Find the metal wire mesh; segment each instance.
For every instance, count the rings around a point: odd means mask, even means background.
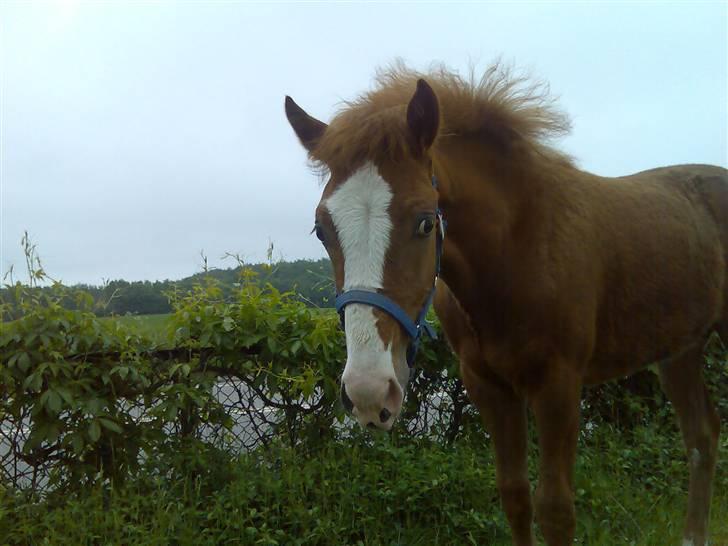
[[[278,393],[273,395],[262,391],[252,378],[220,375],[211,388],[212,407],[202,408],[184,423],[181,419],[167,421],[162,428],[167,436],[189,435],[234,454],[265,447],[276,438],[281,438],[291,444],[327,438],[345,438],[356,425],[352,418],[342,418],[338,400],[326,399],[320,388],[306,398]],[[460,382],[437,374],[419,377],[411,386],[403,414],[397,426],[401,434],[425,437],[444,443],[453,441],[473,412],[467,402]],[[48,486],[54,472],[63,472],[63,464],[68,461],[68,450],[62,450],[65,440],[62,433],[53,445],[44,444],[32,450],[24,450],[33,426],[31,407],[25,406],[21,415],[3,415],[0,430],[0,482],[15,488],[43,492]],[[159,400],[145,401],[141,396],[133,399],[120,398],[116,402],[117,413],[139,425],[152,425]]]

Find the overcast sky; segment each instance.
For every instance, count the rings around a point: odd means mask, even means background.
[[[342,99],[351,98],[370,86],[375,68],[400,56],[419,69],[437,60],[463,71],[472,62],[484,67],[497,55],[547,80],[574,122],[573,134],[557,144],[578,159],[580,167],[604,175],[622,175],[662,165],[691,162],[728,165],[728,2],[514,3],[195,3],[97,2],[5,3],[0,4],[1,272],[13,264],[22,271],[21,236],[28,229],[51,275],[66,282],[101,283],[103,278],[149,279],[180,278],[199,270],[203,248],[213,266],[233,266],[219,258],[228,251],[252,261],[264,260],[269,239],[274,242],[276,258],[318,258],[324,254],[316,238],[309,234],[320,189],[285,118],[282,101],[287,93],[313,115],[327,121]]]

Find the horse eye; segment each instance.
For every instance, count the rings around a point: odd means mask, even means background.
[[[324,234],[323,230],[320,225],[316,224],[314,228],[315,233],[317,238],[322,242],[324,242]]]
[[[421,220],[417,228],[417,234],[421,236],[425,236],[429,235],[434,227],[435,223],[433,218],[428,217]]]

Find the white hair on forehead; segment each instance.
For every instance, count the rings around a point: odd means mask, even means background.
[[[343,182],[324,203],[331,217],[336,230],[344,261],[344,271],[343,290],[355,288],[382,289],[383,284],[385,258],[390,244],[391,233],[393,228],[389,208],[393,196],[390,186],[383,178],[373,164],[368,163]],[[376,329],[376,319],[372,308],[368,305],[350,304],[345,309],[346,340],[348,357],[345,371],[354,369],[358,372],[375,369],[391,371],[392,357],[384,345]]]
[[[326,200],[325,205],[331,216],[336,229],[344,258],[344,291],[355,287],[382,288],[385,257],[389,246],[392,224],[389,214],[389,206],[392,199],[392,192],[389,185],[379,174],[375,166],[368,163],[337,188],[333,195]]]

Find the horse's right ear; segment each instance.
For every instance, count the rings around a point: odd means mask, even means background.
[[[287,118],[294,131],[302,144],[308,152],[311,152],[326,129],[327,125],[309,115],[300,107],[295,103],[291,97],[286,96],[285,101],[285,110]]]

